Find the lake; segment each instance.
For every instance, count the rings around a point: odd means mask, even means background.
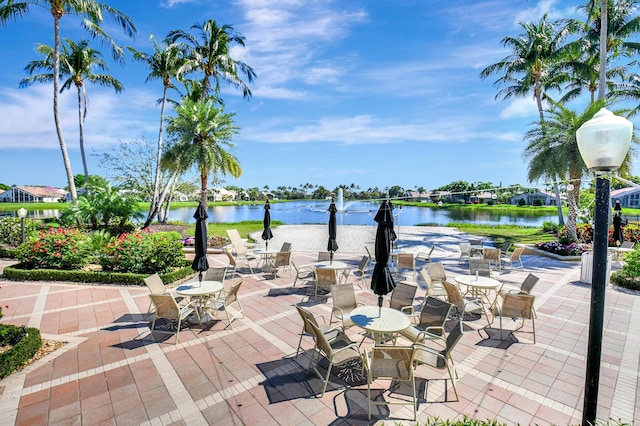
[[[397,206],[394,210],[394,218],[396,225],[407,226],[426,224],[446,225],[451,222],[466,222],[491,225],[502,224],[509,224],[523,226],[542,226],[544,221],[558,222],[557,214],[550,214],[546,212],[536,212],[528,209],[507,214],[489,211],[476,211],[469,209],[457,209],[435,208],[408,206]],[[328,209],[330,202],[312,201],[295,201],[283,203],[273,203],[270,210],[272,220],[279,220],[289,225],[302,224],[323,224],[328,222]],[[264,213],[263,203],[256,205],[226,206],[208,207],[209,222],[218,223],[237,222],[251,220],[262,220]],[[357,201],[345,201],[342,207],[338,206],[337,223],[341,225],[375,225],[373,218],[379,207],[380,203]],[[188,223],[195,223],[193,216],[196,207],[171,209],[168,219],[174,221],[180,221]]]

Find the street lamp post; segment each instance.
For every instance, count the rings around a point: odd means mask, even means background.
[[[24,208],[20,208],[17,212],[19,219],[20,217],[21,227],[21,243],[25,243],[25,219],[28,213],[26,209]]]
[[[609,278],[607,274],[610,183],[604,172],[614,171],[619,168],[628,152],[633,130],[633,126],[631,122],[602,108],[594,117],[579,128],[576,135],[579,150],[586,166],[596,174],[596,189],[593,246],[593,265],[589,327],[582,426],[595,425],[596,419],[602,342],[606,286]]]

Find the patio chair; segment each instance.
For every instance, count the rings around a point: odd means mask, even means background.
[[[330,252],[320,252],[318,253],[317,262],[331,261],[331,256]]]
[[[315,283],[314,300],[317,296],[319,291],[326,287],[330,288],[338,284],[336,273],[334,269],[326,268],[315,268]]]
[[[481,276],[490,277],[491,275],[491,265],[488,260],[480,259],[470,259],[469,264],[469,269],[470,275],[477,275]]]
[[[399,275],[401,269],[410,269],[412,272],[412,276],[415,280],[415,261],[413,253],[397,253],[397,262],[396,275]]]
[[[431,258],[433,251],[434,253],[435,246],[433,246],[427,251],[429,252],[418,252],[416,256],[416,260],[423,260],[428,263],[431,263]]]
[[[229,262],[229,266],[233,268],[232,277],[235,276],[238,267],[250,269],[249,270],[252,275],[253,271],[250,264],[248,259],[245,257],[237,257],[232,254],[229,250],[225,250],[225,254],[227,255]]]
[[[456,398],[459,399],[455,383],[457,378],[457,374],[452,355],[453,350],[463,336],[462,321],[458,321],[446,339],[446,345],[444,349],[439,351],[421,343],[414,343],[415,353],[413,357],[415,366],[425,365],[442,370],[446,368],[448,372]]]
[[[203,280],[208,281],[218,281],[224,283],[226,275],[227,267],[211,267],[205,271],[204,275]]]
[[[239,317],[245,318],[242,306],[238,297],[238,293],[244,279],[241,279],[234,284],[233,284],[224,298],[214,300],[206,305],[206,309],[212,309],[218,311],[224,311],[225,313],[231,329],[233,320]],[[231,316],[228,308],[234,305],[235,304],[234,308],[237,312]]]
[[[361,360],[362,358],[358,345],[350,340],[343,331],[338,331],[338,334],[334,340],[330,342],[328,340],[318,327],[311,322],[305,319],[315,339],[315,347],[309,362],[308,372],[313,368],[314,372],[324,381],[322,392],[320,396],[324,397],[332,367],[336,366],[340,366],[353,361]],[[325,377],[317,369],[321,357],[325,357],[328,361],[328,365]]]
[[[280,249],[280,252],[290,252],[292,244],[289,242],[283,242],[283,243]]]
[[[372,405],[389,405],[394,404],[411,405],[413,409],[413,420],[416,421],[417,411],[417,400],[413,366],[414,362],[414,353],[415,351],[413,347],[392,346],[375,346],[369,351],[365,351],[363,364],[367,374],[368,417],[371,421],[371,409]],[[404,398],[404,396],[390,400],[373,400],[371,396],[371,386],[376,379],[380,379],[391,380],[391,387],[387,390],[392,394],[392,388],[397,386],[402,382],[410,384],[412,392],[410,400]]]
[[[367,286],[367,283],[365,279],[366,274],[365,270],[366,270],[369,259],[367,256],[363,256],[358,265],[356,270],[353,271],[354,275],[360,279],[365,286]],[[361,289],[362,287],[358,284]]]
[[[273,260],[273,264],[269,266],[273,270],[274,276],[277,276],[278,270],[280,267],[283,271],[288,271],[290,277],[291,275],[290,265],[291,261],[291,251],[281,251],[276,253],[275,257]]]
[[[364,246],[366,252],[368,257],[368,262],[367,267],[369,268],[373,268],[376,262],[375,258],[372,255],[368,247],[369,246]]]
[[[444,290],[443,283],[447,278],[446,272],[444,268],[444,264],[440,262],[433,262],[426,265],[427,270],[429,276],[431,280],[430,287],[428,294],[433,295],[444,294]]]
[[[512,319],[513,321],[522,320],[522,324],[513,330],[508,330],[513,333],[522,329],[525,324],[525,320],[531,320],[532,326],[533,342],[536,343],[535,326],[535,318],[536,316],[534,307],[535,299],[535,295],[524,294],[507,293],[503,295],[502,302],[496,305],[494,312],[494,316],[499,316],[499,325],[501,332],[501,340],[502,338],[502,331],[505,330],[503,326],[503,317]]]
[[[351,319],[351,311],[357,307],[364,304],[357,302],[353,284],[343,284],[341,285],[334,285],[331,287],[332,299],[333,304],[329,324],[332,324],[334,317],[342,323],[342,329],[345,330],[355,325]]]
[[[290,262],[293,267],[295,271],[295,278],[292,286],[292,290],[294,288],[296,284],[298,279],[315,278],[314,271],[308,267],[301,267],[297,265],[297,264],[292,257],[290,261]]]
[[[465,261],[469,261],[471,257],[471,244],[467,242],[461,242],[459,243],[460,251],[459,263],[463,263]]]
[[[145,283],[151,294],[166,294],[166,288],[159,275],[156,273],[144,278],[143,280]],[[147,313],[148,314],[152,313],[153,302],[154,301],[150,300]]]
[[[442,341],[444,345],[446,342],[445,331],[444,327],[453,306],[449,303],[435,297],[427,296],[422,307],[419,317],[419,322],[417,326],[411,326],[401,331],[399,334],[414,343],[424,342],[428,340]]]
[[[525,249],[526,248],[520,247],[518,247],[514,249],[513,253],[507,256],[501,257],[501,261],[505,263],[505,264],[509,264],[513,271],[515,263],[519,262],[520,266],[519,264],[520,269],[524,270],[523,262],[522,261],[521,257]]]
[[[182,307],[179,306],[175,298],[170,294],[164,293],[166,294],[149,294],[151,301],[155,308],[151,329],[151,333],[175,334],[173,331],[163,331],[155,330],[156,319],[167,319],[172,321],[176,321],[176,337],[175,344],[178,343],[180,329],[183,321],[195,312],[194,304],[190,303]]]
[[[389,307],[406,313],[409,315],[414,315],[414,300],[417,289],[417,285],[410,283],[401,281],[396,283],[396,287],[392,291],[389,301]]]
[[[443,286],[442,287],[442,282],[440,279],[434,280],[429,272],[427,267],[423,267],[419,272],[420,276],[422,277],[425,282],[427,289],[427,295],[441,297],[446,298],[447,296]]]
[[[483,255],[483,259],[488,261],[492,264],[490,265],[495,265],[495,270],[496,268],[499,272],[501,270],[501,266],[500,249],[486,247],[488,248],[484,248]]]
[[[490,324],[488,315],[483,303],[482,299],[478,298],[470,299],[465,299],[457,286],[446,281],[443,284],[448,296],[448,302],[457,307],[461,312],[461,319],[464,319],[465,314],[480,311],[485,315],[488,324]]]
[[[295,307],[303,322],[303,327],[301,332],[298,346],[296,352],[296,357],[301,349],[302,340],[305,335],[313,336],[313,332],[307,322],[314,324],[323,334],[329,343],[336,339],[340,333],[341,327],[337,326],[333,327],[326,325],[326,318],[322,315],[315,315],[310,311],[296,304]],[[323,319],[323,325],[318,325],[317,316]]]
[[[509,255],[509,249],[511,248],[512,244],[511,242],[507,241],[505,241],[500,249],[501,256],[505,257]]]

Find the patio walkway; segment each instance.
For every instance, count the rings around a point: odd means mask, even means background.
[[[314,312],[329,317],[331,300],[306,296],[312,289],[311,282],[301,282],[290,292],[293,279],[285,272],[275,279],[261,274],[245,275],[240,297],[247,318],[234,321],[234,329],[228,329],[225,315],[204,327],[182,330],[177,346],[174,335],[162,343],[149,336],[147,288],[137,287],[0,281],[0,301],[5,308],[2,322],[39,328],[44,338],[69,342],[62,348],[0,382],[0,425],[37,425],[52,424],[193,425],[217,424],[277,425],[401,423],[412,417],[409,407],[377,407],[372,422],[367,421],[366,383],[347,388],[341,378],[334,373],[324,398],[317,397],[322,381],[306,372],[312,343],[309,337],[302,341],[306,352],[294,357],[302,324],[293,305],[302,302]],[[492,339],[476,331],[484,326],[484,320],[465,321],[465,334],[453,353],[459,377],[457,384],[460,399],[456,401],[445,372],[418,367],[418,388],[425,393],[420,400],[418,419],[424,421],[431,416],[454,420],[466,415],[478,419],[494,418],[512,424],[578,424],[581,419],[590,292],[590,287],[579,282],[580,264],[575,262],[561,262],[541,256],[524,256],[526,271],[507,272],[495,276],[506,283],[520,283],[529,271],[542,278],[535,289],[537,344],[530,342],[530,335],[516,333],[517,341]],[[598,414],[600,420],[616,419],[640,424],[639,366],[640,358],[640,294],[607,287]],[[466,265],[459,265],[455,251],[445,249],[434,252],[435,261],[443,261],[449,275],[466,273]],[[318,252],[293,252],[297,264],[311,264]],[[356,264],[364,253],[337,252],[336,259]],[[367,289],[356,288],[358,300],[373,305],[377,298]],[[227,264],[225,256],[212,256],[212,263]],[[424,282],[419,281],[418,299],[425,296]],[[358,330],[354,327],[348,333],[359,342]],[[227,287],[238,278],[227,278]],[[0,260],[0,269],[9,262]]]

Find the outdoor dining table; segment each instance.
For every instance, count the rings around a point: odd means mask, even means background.
[[[459,284],[467,287],[467,293],[474,297],[481,298],[487,301],[491,307],[493,306],[497,297],[498,292],[502,286],[501,282],[493,278],[475,275],[460,275],[455,277],[455,281]],[[488,297],[491,291],[495,294],[492,300]]]
[[[176,288],[176,293],[179,295],[188,297],[196,302],[196,314],[191,316],[188,321],[192,324],[203,324],[211,321],[211,317],[206,311],[206,305],[209,299],[215,296],[224,289],[223,283],[219,281],[197,281],[181,285]]]
[[[395,335],[410,326],[410,320],[408,316],[401,311],[387,307],[369,306],[361,306],[352,310],[351,315],[351,319],[355,325],[363,329],[368,333],[364,336],[370,335],[376,343],[383,343],[389,340],[395,340]]]
[[[279,250],[275,248],[267,249],[256,248],[253,251],[255,254],[260,256],[260,260],[258,266],[262,265],[263,270],[268,270],[270,265],[272,264]]]

